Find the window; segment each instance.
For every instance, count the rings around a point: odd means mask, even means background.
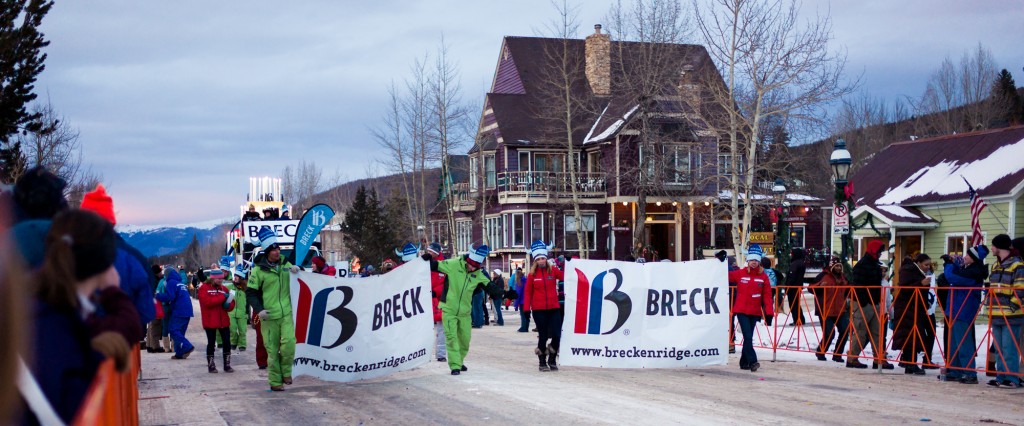
[[[533,241],[542,241],[546,243],[544,228],[544,213],[530,213],[530,235],[529,242],[531,245]]]
[[[965,255],[965,247],[967,247],[970,236],[969,234],[946,234],[946,246],[944,253],[952,255]]]
[[[700,154],[688,145],[676,144],[672,145],[664,145],[657,147],[655,152],[661,152],[656,158],[647,159],[646,168],[648,174],[654,175],[655,170],[660,169],[662,181],[669,184],[682,184],[691,183],[696,171],[700,169]],[[641,145],[640,154],[640,160],[643,164],[645,155],[649,155]]]
[[[470,191],[477,191],[478,167],[478,161],[477,157],[470,157]]]
[[[731,169],[732,165],[732,158],[731,154],[719,154],[718,159],[718,168],[719,174],[727,176],[731,175],[732,171]],[[742,160],[738,166],[738,172],[742,174],[744,171]]]
[[[505,248],[504,233],[504,218],[500,216],[496,217],[491,217],[486,219],[485,221],[487,240],[487,244],[493,249]]]
[[[511,214],[512,230],[512,247],[525,247],[524,240],[525,242],[525,236],[524,213],[517,213],[515,214]]]
[[[469,252],[472,241],[472,221],[468,220],[463,221],[458,221],[456,224],[457,235],[456,236],[457,240],[456,249],[459,253],[465,253]]]
[[[518,164],[520,172],[528,172],[531,170],[530,165],[531,165],[530,156],[530,151],[520,151],[518,154],[519,162]]]
[[[534,166],[533,170],[539,172],[562,172],[563,170],[565,156],[564,154],[544,153],[536,153],[534,156]]]
[[[495,188],[496,184],[496,166],[495,157],[492,153],[491,155],[484,155],[484,168],[485,184],[485,188],[490,189]]]
[[[442,244],[442,246],[447,246],[448,242],[448,226],[447,222],[441,221],[431,222],[431,232],[430,236],[432,242],[438,242]]]
[[[806,225],[792,225],[790,228],[790,247],[795,248],[805,248],[805,239]]]
[[[564,246],[567,251],[578,250],[580,246],[577,233],[577,228],[574,214],[566,214],[564,218]],[[581,213],[582,229],[585,233],[585,237],[587,240],[588,251],[596,251],[596,213]]]
[[[601,151],[594,151],[587,154],[587,172],[592,173],[597,173],[601,172]]]

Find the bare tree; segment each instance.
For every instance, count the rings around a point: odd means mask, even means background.
[[[845,53],[834,52],[828,47],[832,36],[830,16],[818,16],[802,23],[798,15],[799,8],[796,0],[753,1],[749,0],[710,0],[702,7],[694,1],[697,25],[709,53],[724,77],[724,87],[712,86],[711,96],[725,112],[723,133],[727,143],[728,162],[725,185],[731,194],[728,208],[731,218],[733,244],[739,256],[748,243],[752,213],[752,193],[756,187],[754,179],[759,167],[757,146],[766,121],[774,117],[785,117],[786,122],[806,121],[820,123],[825,117],[824,108],[827,104],[851,92],[856,84],[845,84],[842,75],[846,61]]]
[[[313,161],[302,160],[295,167],[287,166],[281,172],[282,197],[295,209],[292,213],[293,217],[299,217],[302,211],[314,203],[313,197],[325,191],[325,180],[322,169]]]
[[[63,179],[67,184],[65,195],[73,205],[79,204],[84,193],[93,190],[102,180],[102,176],[84,163],[80,132],[69,124],[65,116],[59,113],[47,99],[46,103],[35,105],[32,113],[37,115],[41,126],[17,135],[17,141],[21,144],[27,167],[44,167]]]
[[[449,47],[442,35],[434,60],[434,65],[429,82],[434,137],[436,141],[442,164],[442,185],[447,217],[448,233],[448,241],[454,243],[455,239],[455,223],[454,214],[455,204],[454,193],[450,179],[452,167],[450,156],[452,152],[460,147],[458,133],[464,124],[467,116],[467,111],[462,100],[458,65],[449,55]]]
[[[998,75],[993,56],[987,48],[980,44],[974,49],[963,53],[957,66],[948,55],[937,70],[933,72],[928,81],[925,91],[915,106],[917,115],[922,116],[923,124],[922,133],[929,136],[958,133],[989,128],[999,118],[1000,112],[997,104],[989,101],[991,89]]]
[[[662,101],[680,101],[681,76],[686,69],[685,65],[692,59],[684,44],[690,40],[691,33],[688,12],[679,0],[637,0],[629,7],[624,7],[621,0],[613,4],[606,18],[610,25],[610,31],[619,41],[612,59],[612,83],[617,94],[615,100],[631,106],[618,113],[618,119],[630,122],[637,133],[638,162],[625,165],[626,170],[619,170],[637,193],[637,218],[633,231],[633,248],[637,256],[646,244],[645,217],[648,197],[664,192],[666,172],[667,156],[675,154],[667,144],[680,141],[680,127],[673,125],[665,126],[667,115],[660,107]]]
[[[545,27],[549,36],[559,40],[555,43],[545,43],[543,55],[548,66],[539,69],[538,97],[541,101],[535,105],[537,121],[543,124],[543,138],[554,145],[566,148],[567,155],[566,164],[567,174],[564,178],[570,191],[570,203],[576,227],[577,250],[580,258],[589,258],[590,242],[587,238],[580,207],[581,201],[579,190],[580,177],[579,164],[576,159],[580,151],[578,147],[579,137],[587,128],[587,113],[594,108],[580,90],[587,82],[584,67],[586,59],[582,51],[575,46],[573,38],[579,31],[578,15],[579,6],[570,6],[568,0],[552,1],[552,5],[557,13],[557,17]]]

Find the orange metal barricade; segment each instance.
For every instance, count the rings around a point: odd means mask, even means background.
[[[992,342],[992,321],[988,313],[989,309],[1001,307],[991,288],[940,287],[939,291],[982,291],[982,302],[972,322],[976,330],[974,347],[964,347],[967,339],[957,342],[951,337],[952,318],[956,317],[957,312],[944,313],[945,301],[937,301],[934,317],[926,311],[929,288],[923,287],[904,288],[892,287],[838,286],[834,288],[850,290],[845,315],[862,317],[872,314],[878,317],[878,329],[858,334],[852,317],[847,328],[838,332],[823,329],[823,321],[815,317],[822,307],[818,296],[809,301],[802,297],[798,301],[809,321],[800,326],[792,326],[792,311],[784,313],[778,312],[772,326],[761,323],[755,329],[753,339],[755,348],[770,349],[775,355],[778,351],[812,353],[818,353],[818,345],[824,336],[831,341],[841,338],[844,332],[848,337],[846,347],[821,353],[828,356],[838,355],[849,361],[850,346],[856,340],[861,348],[871,347],[870,356],[866,350],[854,357],[864,362],[881,363],[886,362],[901,363],[900,354],[904,349],[916,352],[912,362],[922,366],[960,370],[966,369],[950,367],[949,355],[968,350],[977,361],[974,371],[988,375],[1003,374],[1015,375],[1024,379],[1024,374],[999,372],[991,368],[990,359],[1005,365],[1005,349]],[[886,301],[888,290],[898,296],[899,292],[911,292],[906,309],[890,313]],[[882,300],[871,302],[862,307],[856,289],[882,290]],[[893,344],[894,331],[901,328],[910,329],[902,346]],[[731,345],[741,346],[743,336],[738,333],[735,324],[730,323]],[[1019,355],[1024,355],[1022,344],[1024,336],[1011,336],[1013,346]],[[916,353],[932,352],[919,361]],[[778,286],[780,294],[786,286]]]
[[[138,425],[138,402],[139,398],[138,385],[141,363],[141,357],[138,344],[133,347],[128,371],[121,373],[116,371],[112,360],[107,359],[101,365],[82,405],[73,423],[77,426],[96,425],[126,425],[133,426]]]

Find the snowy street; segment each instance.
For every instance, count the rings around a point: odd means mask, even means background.
[[[927,418],[933,424],[1023,424],[1024,416],[1020,402],[1024,391],[937,382],[936,375],[908,376],[901,371],[850,370],[838,363],[813,361],[813,355],[780,352],[780,358],[793,361],[770,362],[770,351],[758,351],[763,367],[756,373],[739,370],[735,354],[727,366],[687,370],[610,370],[564,367],[558,372],[538,373],[533,352],[535,334],[515,332],[520,320],[514,311],[505,311],[506,326],[474,329],[472,345],[466,364],[470,370],[457,377],[450,376],[445,365],[433,360],[425,367],[379,379],[348,384],[327,382],[299,376],[286,392],[269,393],[265,372],[257,369],[254,358],[255,331],[249,330],[249,350],[233,356],[234,374],[208,374],[204,362],[205,339],[195,319],[188,332],[198,350],[186,361],[171,361],[169,355],[143,353],[143,380],[140,385],[140,422],[147,425],[170,424],[539,424],[615,423],[620,424],[881,424],[918,423]]]

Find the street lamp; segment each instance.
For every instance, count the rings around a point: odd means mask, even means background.
[[[845,188],[848,183],[849,173],[852,163],[851,155],[847,148],[844,139],[838,139],[834,144],[834,149],[831,155],[829,162],[833,170],[833,176],[836,188],[835,195],[835,209],[845,209],[848,216],[852,214],[852,200],[847,199]],[[848,225],[845,229],[837,230],[841,235],[841,259],[848,274],[850,271],[848,260],[852,238],[852,230]]]
[[[787,188],[782,178],[776,178],[772,186],[772,190],[779,206],[777,218],[778,222],[776,229],[775,241],[776,267],[781,271],[788,273],[789,269],[790,254],[789,252],[790,232],[788,222],[786,221],[788,203],[785,195]]]

